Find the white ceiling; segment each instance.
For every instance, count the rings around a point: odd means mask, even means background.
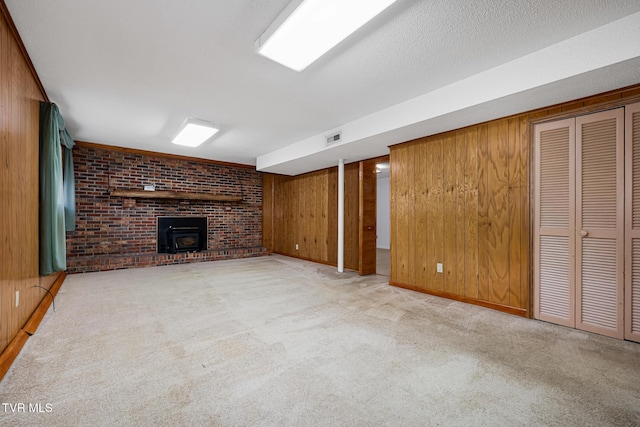
[[[5,0],[50,100],[58,104],[75,140],[255,165],[261,170],[292,175],[336,164],[341,157],[350,162],[389,153],[387,146],[411,139],[640,82],[640,0],[560,0],[538,1],[487,0],[400,0],[300,74],[268,60],[254,52],[254,43],[290,0],[181,0]],[[169,142],[186,116],[220,123],[222,132],[198,148],[178,147]],[[342,129],[343,143],[325,148],[325,134]]]

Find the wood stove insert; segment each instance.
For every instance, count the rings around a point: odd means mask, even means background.
[[[166,253],[195,252],[207,249],[207,217],[158,217],[157,222],[157,243],[158,253]]]

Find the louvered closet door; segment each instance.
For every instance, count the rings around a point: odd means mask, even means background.
[[[575,224],[576,248],[576,328],[618,338],[623,338],[624,241],[624,108],[576,117],[576,220]]]
[[[535,126],[535,159],[535,177],[534,196],[535,200],[534,249],[534,316],[539,319],[571,327],[575,327],[575,293],[574,289],[575,277],[574,241],[575,195],[575,118]]]
[[[640,103],[626,106],[625,135],[626,152],[625,161],[626,187],[625,192],[626,198],[625,234],[626,236],[625,247],[625,339],[636,341],[640,341]]]

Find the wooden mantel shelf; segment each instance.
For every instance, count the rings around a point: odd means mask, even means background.
[[[188,192],[166,191],[148,191],[138,190],[116,189],[110,189],[110,195],[115,196],[135,198],[164,199],[187,200],[218,201],[235,202],[242,201],[242,196],[211,194]]]

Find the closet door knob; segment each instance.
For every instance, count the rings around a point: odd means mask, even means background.
[[[581,236],[584,237],[588,236],[588,232],[586,230],[582,230],[580,233]]]

